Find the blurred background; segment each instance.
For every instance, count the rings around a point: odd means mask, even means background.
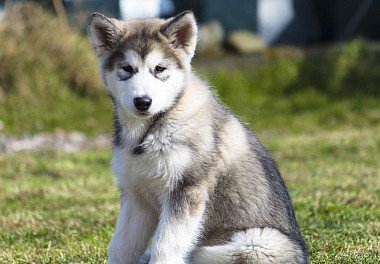
[[[197,53],[194,63],[195,70],[209,79],[224,100],[258,131],[310,130],[350,125],[361,126],[378,122],[378,105],[380,73],[379,55],[380,51],[380,2],[368,0],[247,0],[224,1],[210,0],[113,0],[109,1],[91,0],[67,0],[11,1],[0,0],[0,119],[0,132],[8,135],[29,136],[39,132],[76,130],[87,136],[111,132],[109,118],[111,109],[99,81],[97,63],[88,43],[86,28],[89,14],[96,11],[121,19],[129,19],[151,17],[169,17],[184,10],[193,10],[197,17],[200,29]]]
[[[258,131],[301,131],[350,125],[361,126],[378,122],[378,105],[380,73],[379,59],[380,55],[380,2],[368,0],[247,0],[224,1],[210,0],[112,0],[108,1],[92,0],[51,0],[22,1],[0,0],[0,133],[25,137],[31,136],[38,132],[69,131],[75,130],[85,135],[94,135],[111,132],[109,118],[111,109],[99,81],[96,60],[87,40],[86,29],[89,14],[96,11],[121,19],[153,17],[169,17],[184,10],[193,10],[197,17],[200,29],[198,47],[194,65],[195,70],[204,75],[213,84],[224,101]]]
[[[26,1],[0,0],[0,263],[104,263],[107,243],[112,232],[118,206],[117,191],[113,187],[109,167],[112,126],[112,106],[100,82],[97,60],[90,46],[86,31],[89,14],[95,11],[121,19],[156,17],[169,17],[185,10],[193,10],[199,23],[199,40],[193,68],[210,83],[223,101],[252,128],[278,161],[294,202],[298,219],[311,251],[313,263],[376,263],[380,257],[379,155],[380,149],[380,0],[156,0],[44,0]]]

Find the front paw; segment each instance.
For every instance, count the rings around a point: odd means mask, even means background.
[[[143,256],[140,257],[138,264],[148,264],[150,260],[151,256],[150,252],[145,252]]]

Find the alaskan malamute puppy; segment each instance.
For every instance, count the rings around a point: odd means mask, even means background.
[[[195,51],[197,39],[197,25],[192,12],[185,12],[166,20],[158,19],[119,21],[97,13],[92,14],[89,30],[93,46],[99,59],[102,78],[112,100],[114,109],[114,132],[112,169],[121,192],[121,207],[114,234],[109,245],[108,258],[109,263],[130,263],[170,264],[193,263],[202,264],[247,263],[308,263],[308,253],[297,224],[290,198],[276,166],[268,153],[249,129],[221,104],[207,84],[192,72],[190,63]]]

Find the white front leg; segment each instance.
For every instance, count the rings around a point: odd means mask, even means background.
[[[136,264],[146,249],[150,238],[156,226],[156,217],[153,211],[149,210],[150,209],[147,205],[139,203],[131,195],[123,194],[122,198],[120,211],[116,225],[115,231],[110,242],[108,250],[108,263],[113,264]]]
[[[205,200],[203,194],[201,199],[199,199],[199,191],[197,195],[191,199],[183,199],[179,198],[180,202],[169,201],[163,205],[162,211],[157,229],[152,240],[151,257],[150,264],[183,264],[186,256],[191,250],[198,236],[201,227],[203,214],[205,207]]]

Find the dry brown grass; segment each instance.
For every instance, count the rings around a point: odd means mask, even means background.
[[[45,94],[48,90],[52,93],[59,92],[59,89],[69,88],[81,95],[94,94],[101,90],[96,64],[96,59],[86,38],[73,31],[68,31],[62,28],[57,18],[37,5],[30,4],[15,5],[7,12],[0,26],[0,95],[3,99],[13,92],[32,98]]]

